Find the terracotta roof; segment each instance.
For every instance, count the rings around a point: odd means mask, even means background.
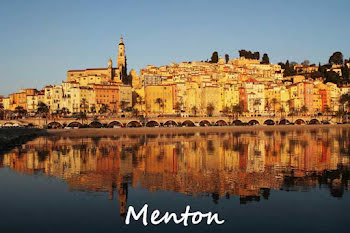
[[[69,70],[66,72],[81,72],[86,70]]]

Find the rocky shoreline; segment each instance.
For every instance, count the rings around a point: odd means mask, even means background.
[[[8,151],[17,146],[19,146],[39,136],[48,135],[47,131],[46,130],[31,128],[13,128],[5,129],[1,128],[0,131],[0,155],[7,151]]]

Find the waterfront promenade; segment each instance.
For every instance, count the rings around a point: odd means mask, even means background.
[[[70,118],[56,118],[52,119],[40,118],[28,118],[12,120],[0,120],[0,125],[10,127],[11,125],[18,126],[30,126],[38,128],[89,128],[114,128],[123,127],[127,128],[140,127],[192,127],[229,126],[242,126],[265,125],[308,125],[331,124],[344,123],[343,120],[333,116],[287,116],[283,117],[279,116],[257,116],[251,117],[241,116],[237,117],[229,116],[216,116],[212,117],[202,116],[196,117],[127,117],[121,117],[117,118],[107,117],[87,117],[86,119]]]

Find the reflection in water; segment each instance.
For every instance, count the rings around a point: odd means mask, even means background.
[[[7,154],[1,158],[0,164],[22,172],[26,174],[34,174],[39,172],[64,179],[68,182],[70,190],[102,192],[109,192],[109,198],[113,199],[114,190],[117,190],[121,216],[125,216],[127,206],[128,186],[136,187],[138,185],[151,191],[168,190],[194,196],[211,195],[213,202],[217,203],[222,198],[229,198],[233,195],[239,196],[241,205],[251,201],[258,201],[262,198],[269,199],[270,189],[292,191],[306,191],[313,187],[322,186],[329,187],[331,195],[335,197],[342,197],[344,190],[349,190],[350,142],[350,129],[329,129],[294,131],[256,131],[240,133],[236,132],[224,133],[161,134],[157,135],[127,135],[112,137],[72,138],[58,137],[44,137],[38,138]]]

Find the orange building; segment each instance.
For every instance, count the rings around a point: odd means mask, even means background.
[[[103,105],[107,105],[109,110],[113,112],[117,112],[118,111],[120,106],[119,99],[119,85],[110,85],[94,84],[93,87],[95,94],[96,111],[98,112],[101,108]]]
[[[309,83],[305,82],[304,85],[304,105],[308,110],[308,112],[313,112],[313,90],[314,86],[313,83]]]
[[[324,111],[327,106],[328,108],[328,104],[327,95],[328,97],[327,93],[327,90],[323,89],[321,89],[320,88],[319,93],[321,96],[321,111]]]
[[[247,96],[246,89],[244,88],[239,88],[239,102],[241,107],[244,112],[246,112],[248,109]]]

